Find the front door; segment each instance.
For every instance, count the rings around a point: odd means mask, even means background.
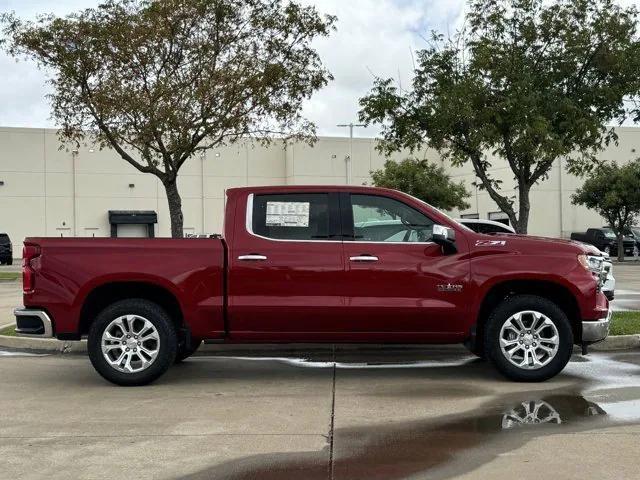
[[[459,254],[445,255],[440,246],[431,241],[434,222],[423,213],[401,201],[387,196],[360,194],[343,194],[341,198],[343,217],[343,230],[351,235],[348,242],[345,235],[344,250],[346,268],[345,293],[351,330],[377,334],[381,339],[410,341],[412,334],[432,334],[436,336],[462,332],[464,312],[468,310],[463,299],[469,276],[469,261]]]
[[[344,314],[345,303],[342,288],[344,269],[338,194],[319,191],[295,193],[258,193],[249,195],[245,204],[239,204],[229,258],[228,313],[228,327],[233,338],[252,340],[324,341],[332,338],[330,334],[343,328],[339,320]]]

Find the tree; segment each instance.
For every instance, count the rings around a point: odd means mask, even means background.
[[[427,144],[436,149],[455,166],[471,161],[481,187],[508,217],[518,232],[527,233],[530,208],[530,189],[546,178],[555,160],[566,156],[569,171],[580,174],[589,171],[596,162],[596,153],[616,136],[606,122],[620,122],[630,114],[637,97],[640,48],[637,38],[637,9],[619,7],[611,0],[563,0],[552,3],[541,0],[471,0],[464,28],[448,41],[435,33],[429,47],[418,52],[412,89],[407,92],[396,87],[391,79],[376,79],[371,93],[360,100],[362,122],[382,124],[382,151],[391,152],[407,148],[413,151]],[[491,170],[495,156],[506,161],[516,182],[517,202]]]
[[[594,173],[572,197],[572,203],[593,209],[607,221],[609,226],[616,235],[618,246],[618,257],[619,261],[624,261],[623,237],[635,223],[637,217],[640,213],[640,160],[636,160],[623,166],[619,166],[614,163],[605,164],[599,167]]]
[[[2,14],[5,48],[10,54],[30,58],[52,73],[52,118],[60,127],[61,141],[75,143],[90,140],[102,148],[109,147],[139,171],[157,176],[166,189],[173,237],[183,237],[183,219],[180,195],[177,186],[178,172],[187,160],[208,149],[249,137],[267,144],[275,137],[293,137],[313,140],[315,127],[301,116],[302,103],[332,79],[310,43],[317,37],[330,35],[336,18],[330,16],[320,16],[314,8],[280,0],[107,0],[99,6],[60,18],[50,15],[41,17],[35,22],[22,21],[13,14]]]
[[[463,200],[468,197],[469,193],[462,182],[458,183],[452,182],[450,178],[445,172],[443,168],[424,160],[407,159],[399,163],[391,160],[386,161],[383,169],[372,171],[371,176],[375,186],[395,189],[409,194],[443,210],[450,210],[454,208],[465,209],[470,205]]]

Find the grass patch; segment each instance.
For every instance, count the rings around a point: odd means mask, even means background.
[[[21,276],[21,272],[0,272],[0,280],[16,280],[20,278]]]
[[[15,325],[9,325],[9,326],[2,329],[0,329],[0,335],[11,336],[16,336],[16,334],[14,330],[15,329]]]
[[[640,311],[625,311],[621,312],[613,312],[612,321],[610,327],[610,335],[619,335],[640,334]]]

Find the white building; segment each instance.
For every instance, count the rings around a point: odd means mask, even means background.
[[[140,173],[111,151],[83,148],[76,152],[60,149],[56,131],[48,129],[0,128],[0,232],[8,232],[16,248],[26,236],[109,236],[111,232],[108,212],[115,210],[157,211],[156,236],[168,236],[170,231],[169,216],[163,187],[155,176]],[[245,143],[206,152],[206,156],[190,159],[183,167],[179,176],[179,188],[183,201],[185,233],[221,232],[225,189],[233,186],[295,184],[361,184],[370,182],[369,171],[383,167],[386,158],[375,150],[375,139],[354,139],[352,162],[348,162],[349,142],[347,138],[321,137],[312,148],[305,144],[275,145],[268,148]],[[571,205],[570,196],[583,181],[566,173],[559,161],[553,168],[549,178],[534,189],[531,196],[530,233],[559,237],[590,226],[601,226],[603,221],[596,213]],[[502,216],[485,191],[477,190],[471,185],[475,178],[471,164],[456,168],[443,164],[454,180],[464,180],[472,194],[468,200],[472,207],[464,212],[451,212],[455,215],[476,215],[480,218],[498,218]],[[619,128],[619,145],[612,145],[600,154],[603,159],[624,162],[637,157],[640,150],[640,128]],[[510,169],[502,161],[496,161],[493,173],[504,182],[502,188],[506,190],[515,185]],[[119,228],[118,236],[145,235],[146,230],[137,226]],[[436,152],[423,152],[430,161],[442,162]],[[397,160],[407,156],[398,153],[392,157]]]

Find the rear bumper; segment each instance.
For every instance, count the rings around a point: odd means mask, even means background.
[[[14,314],[16,318],[16,333],[21,336],[43,338],[53,338],[53,324],[48,314],[42,310],[25,308],[19,308],[14,310]]]
[[[582,321],[582,343],[596,343],[605,339],[608,336],[612,312],[610,308],[606,316],[594,321]]]

